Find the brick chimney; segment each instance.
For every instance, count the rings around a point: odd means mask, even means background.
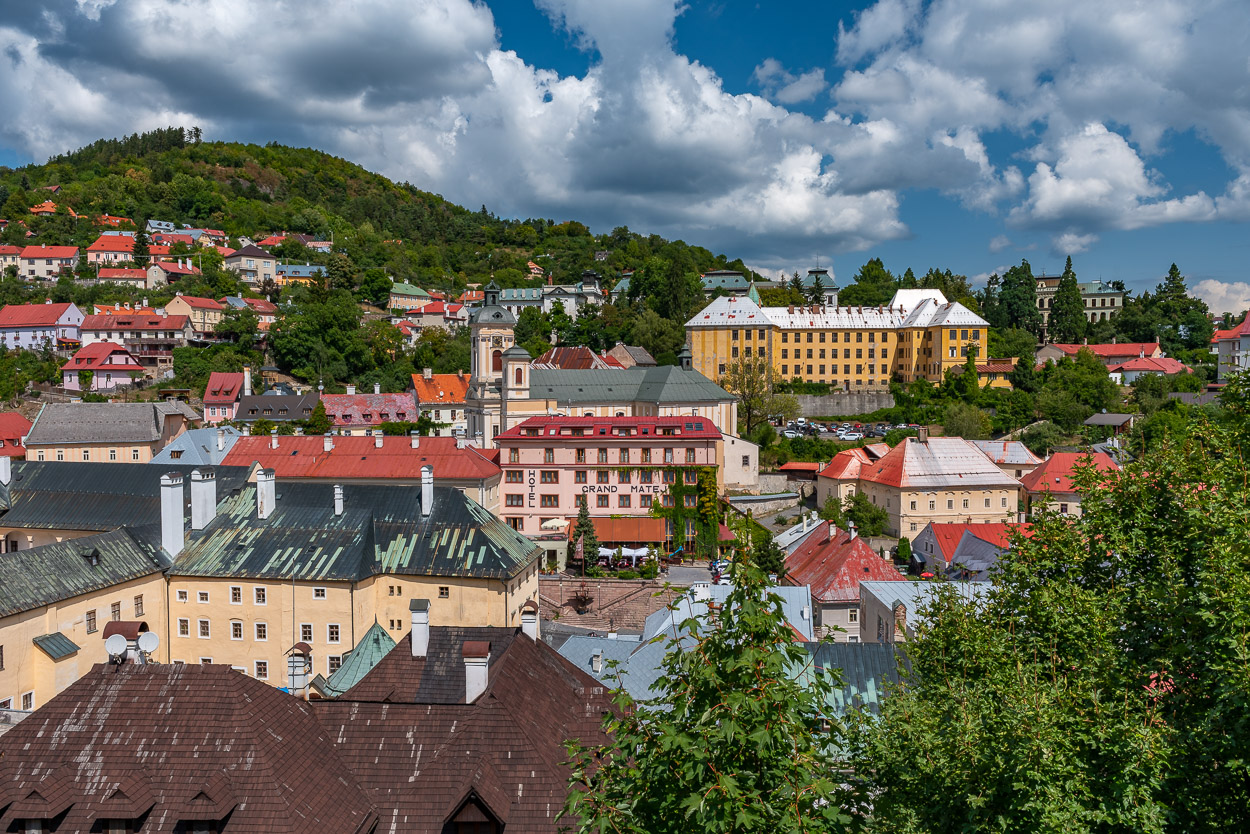
[[[415,599],[410,602],[411,622],[411,653],[413,658],[423,658],[427,657],[430,634],[429,611],[430,602],[425,599]]]
[[[489,677],[490,643],[485,641],[467,641],[463,643],[462,652],[465,668],[466,696],[465,703],[470,704],[476,701],[485,691],[488,685]]]

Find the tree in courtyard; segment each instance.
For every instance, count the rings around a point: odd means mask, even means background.
[[[989,417],[982,409],[964,402],[952,402],[946,409],[942,423],[945,434],[949,436],[961,437],[967,440],[980,440],[990,438],[991,424]]]
[[[739,398],[739,419],[743,423],[742,436],[751,436],[757,426],[767,421],[768,416],[782,414],[797,409],[797,401],[787,395],[779,394],[776,390],[777,381],[770,363],[765,356],[745,356],[746,348],[742,348],[743,354],[729,362],[718,383]]]
[[[1084,303],[1069,255],[1050,308],[1047,326],[1048,341],[1069,344],[1078,343],[1087,334],[1087,322]]]
[[[896,558],[896,561],[901,564],[910,563],[912,556],[912,550],[910,540],[905,536],[901,536],[899,541]]]
[[[328,415],[324,403],[319,399],[313,409],[311,414],[304,422],[304,428],[306,433],[310,435],[322,435],[330,431],[333,427],[333,421]]]
[[[859,535],[868,536],[878,536],[884,533],[889,522],[889,515],[886,509],[873,503],[864,492],[856,492],[844,501],[844,511],[847,521],[854,523]]]
[[[583,552],[586,560],[592,563],[598,558],[599,544],[593,522],[589,513],[587,494],[583,493],[579,497],[578,517],[574,527],[571,542],[574,548],[580,539],[583,544]]]
[[[765,531],[755,537],[752,543],[753,554],[752,555],[756,565],[767,575],[776,577],[778,582],[785,576],[785,552],[777,543],[774,537],[769,532]]]
[[[835,755],[843,722],[830,710],[838,674],[812,669],[810,654],[795,640],[782,612],[781,598],[766,591],[766,575],[747,553],[733,564],[733,588],[723,606],[709,614],[707,621],[689,620],[681,624],[682,638],[670,640],[652,700],[636,701],[622,688],[615,693],[616,711],[605,718],[604,727],[613,742],[600,747],[584,748],[573,742],[569,796],[564,810],[581,834],[612,831],[621,834],[674,834],[692,831],[743,834],[782,832],[834,832],[851,830],[853,822],[846,809],[854,804]]]

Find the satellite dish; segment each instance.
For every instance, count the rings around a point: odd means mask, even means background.
[[[106,651],[111,658],[116,658],[125,654],[127,650],[127,640],[122,634],[114,634],[105,639],[105,645]]]
[[[154,632],[148,631],[139,635],[137,643],[140,650],[146,654],[150,654],[156,651],[159,644],[159,636]]]

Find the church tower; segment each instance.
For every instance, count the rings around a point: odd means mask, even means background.
[[[500,422],[501,400],[505,366],[504,355],[514,345],[516,320],[512,313],[499,305],[500,289],[493,281],[484,289],[484,304],[471,314],[469,322],[471,342],[471,371],[468,391],[466,397],[466,413],[469,439],[478,441],[483,448],[492,448],[495,436],[501,431]]]

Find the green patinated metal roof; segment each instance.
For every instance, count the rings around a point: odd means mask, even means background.
[[[661,403],[714,402],[734,401],[735,397],[697,371],[671,366],[601,370],[531,369],[531,397],[554,399],[561,403],[634,402]]]
[[[875,715],[879,714],[880,706],[889,686],[898,684],[900,680],[900,661],[905,667],[906,658],[895,644],[883,643],[805,643],[804,646],[811,655],[814,667],[808,667],[798,673],[799,680],[807,680],[811,674],[826,674],[836,670],[840,675],[841,684],[832,694],[831,706],[835,714],[842,715],[852,709],[863,709]]]
[[[347,691],[369,673],[388,652],[396,646],[396,642],[380,624],[375,621],[356,646],[347,656],[338,670],[327,679],[319,682],[321,691],[328,697],[336,697]]]
[[[154,540],[159,540],[159,529],[140,530],[122,528],[113,531],[0,555],[0,617],[30,610],[162,571],[167,566],[163,554]],[[146,468],[118,466],[113,468]]]
[[[80,647],[60,632],[55,632],[33,638],[33,643],[54,661],[64,658],[79,651]]]
[[[417,297],[429,297],[429,293],[421,288],[402,282],[394,282],[391,288],[391,292],[398,295]]]
[[[344,513],[335,516],[332,484],[278,482],[276,506],[268,519],[257,519],[255,485],[250,485],[222,508],[205,530],[191,533],[188,544],[171,569],[171,575],[198,576],[261,577],[315,581],[355,581],[379,574],[510,579],[529,565],[540,552],[536,545],[454,488],[434,487],[434,504],[428,516],[421,513],[420,488],[389,485],[344,485]]]

